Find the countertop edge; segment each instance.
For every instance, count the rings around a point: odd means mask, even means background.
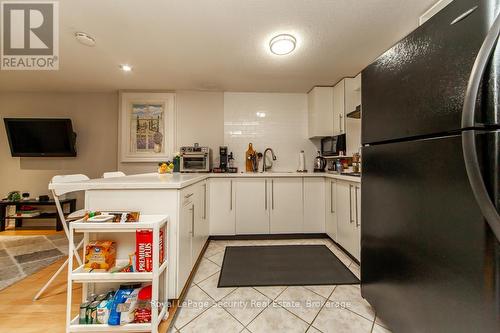
[[[128,189],[167,189],[178,190],[189,186],[210,178],[320,178],[335,179],[360,183],[362,177],[325,173],[282,173],[276,172],[274,173],[250,173],[220,174],[214,173],[200,174],[190,179],[170,182],[167,182],[172,175],[158,175],[158,181],[142,181],[134,182],[130,179],[134,176],[118,177],[109,182],[96,182],[96,180],[102,180],[102,178],[81,182],[61,183],[57,184],[49,183],[49,190],[63,191],[67,192],[81,190],[105,190]]]

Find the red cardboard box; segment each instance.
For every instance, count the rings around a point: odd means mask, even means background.
[[[153,232],[150,230],[136,230],[136,272],[151,272],[152,270],[153,241]],[[161,265],[164,260],[164,237],[163,232],[164,231],[160,230],[159,249],[159,264]]]

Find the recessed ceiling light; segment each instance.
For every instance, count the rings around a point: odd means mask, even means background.
[[[75,35],[75,39],[76,37],[77,41],[84,45],[92,47],[95,46],[96,43],[95,38],[94,38],[88,34],[83,32],[76,32]]]
[[[123,70],[121,71],[128,72],[132,71],[132,67],[130,65],[126,64],[122,64],[121,66],[120,64],[120,68]]]
[[[260,118],[264,118],[266,117],[266,113],[261,111],[257,112],[256,111],[256,116]]]
[[[274,37],[270,40],[269,46],[272,53],[278,55],[285,55],[290,53],[295,49],[296,45],[296,38],[293,36],[289,34],[281,34]]]

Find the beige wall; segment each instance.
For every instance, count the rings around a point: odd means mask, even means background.
[[[1,123],[0,138],[0,194],[3,198],[9,191],[15,190],[26,191],[33,195],[48,194],[47,185],[52,176],[60,174],[85,173],[91,178],[100,177],[104,171],[116,170],[117,160],[118,93],[0,93],[0,117],[48,117],[71,118],[74,130],[77,134],[77,158],[25,158],[11,157],[5,130]]]
[[[176,151],[181,146],[185,146],[192,145],[196,142],[204,146],[209,146],[212,150],[214,157],[213,162],[217,163],[218,147],[224,144],[224,94],[220,92],[177,91],[176,92]],[[127,174],[133,174],[149,172],[155,172],[157,168],[157,163],[119,163],[119,169]]]

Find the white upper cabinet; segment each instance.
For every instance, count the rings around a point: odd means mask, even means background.
[[[346,111],[346,151],[347,149],[346,155],[351,156],[355,153],[359,152],[361,144],[361,123],[360,114],[353,115],[352,112],[355,111],[358,106],[361,107],[361,73],[354,78],[350,79],[346,79],[346,95],[345,99]]]
[[[333,87],[314,87],[308,94],[308,134],[309,138],[331,136],[333,133],[334,118],[333,120]]]
[[[270,226],[271,234],[290,233],[303,233],[303,195],[302,178],[271,178],[270,199],[271,213]]]
[[[209,180],[209,197],[210,202],[209,209],[210,231],[210,235],[235,235],[235,179],[214,178]]]
[[[333,135],[337,135],[344,134],[346,130],[345,125],[345,79],[344,79],[339,82],[333,87]]]
[[[268,184],[272,181],[262,178],[249,178],[247,179],[239,179],[235,180],[236,186],[236,234],[269,234],[270,230],[269,211],[270,211],[268,195]]]
[[[351,78],[345,78],[345,110],[347,116],[352,112],[356,110],[356,107],[361,105],[361,73],[356,76],[357,77]]]

